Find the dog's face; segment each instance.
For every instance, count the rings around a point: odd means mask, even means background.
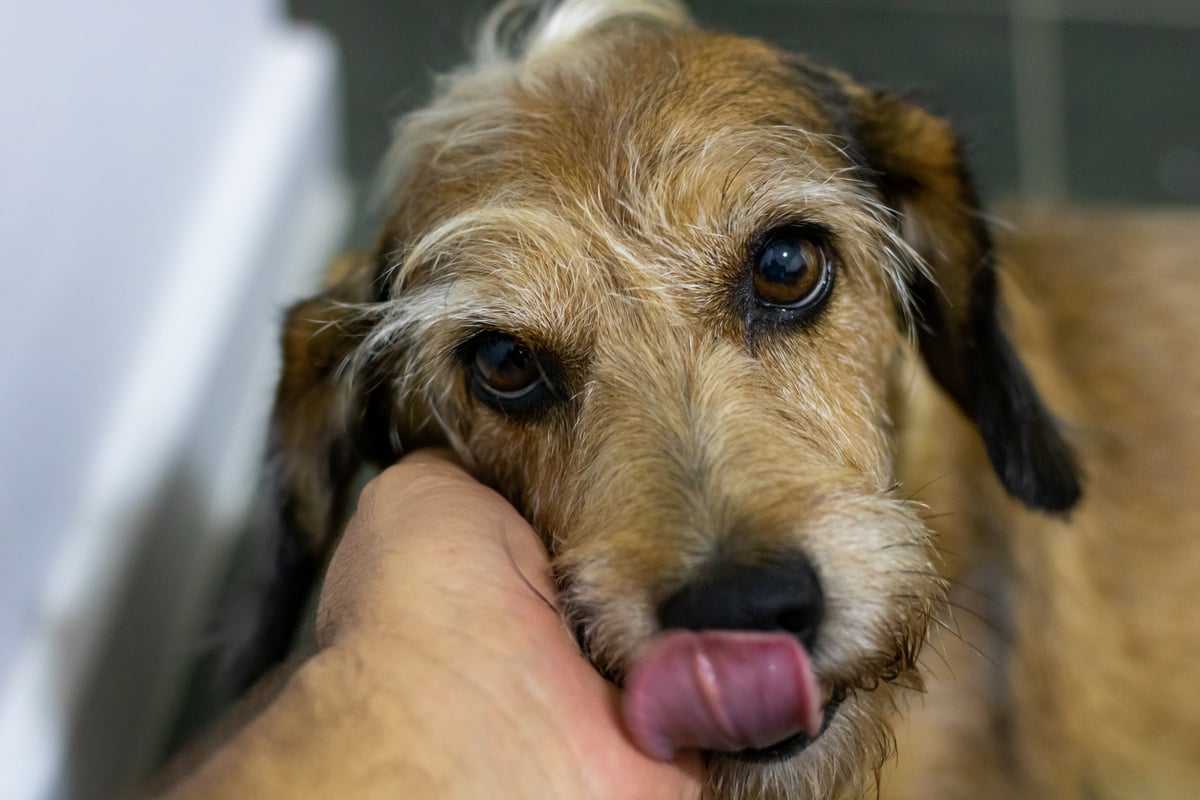
[[[989,450],[1008,488],[1034,506],[1063,507],[1073,501],[1074,479],[1068,458],[995,324],[988,243],[946,125],[894,97],[873,93],[758,42],[697,32],[665,18],[650,26],[617,20],[528,56],[458,76],[437,102],[401,128],[392,210],[376,254],[353,264],[341,283],[292,311],[276,434],[292,522],[316,541],[336,505],[328,491],[354,463],[347,442],[381,462],[413,443],[444,442],[524,512],[551,548],[565,614],[598,669],[622,682],[665,628],[779,630],[802,641],[822,694],[823,732],[709,759],[711,785],[720,795],[819,794],[861,786],[885,755],[892,686],[919,684],[915,661],[940,590],[925,526],[894,480],[891,388],[917,328],[931,371],[990,437]]]

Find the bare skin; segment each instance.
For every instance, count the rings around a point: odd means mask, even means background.
[[[498,495],[474,481],[444,453],[421,452],[408,457],[370,482],[333,558],[320,599],[317,626],[318,653],[297,670],[276,698],[168,795],[173,798],[316,797],[426,797],[699,798],[701,768],[695,753],[669,764],[653,761],[635,749],[621,723],[618,693],[580,655],[556,612],[542,598],[554,598],[545,549],[525,521]]]

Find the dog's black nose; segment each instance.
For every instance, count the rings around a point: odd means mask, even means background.
[[[701,630],[785,631],[794,634],[809,651],[813,649],[824,609],[823,593],[815,570],[807,558],[797,555],[781,560],[777,559],[756,564],[722,564],[697,581],[687,585],[666,599],[658,609],[662,627]]]

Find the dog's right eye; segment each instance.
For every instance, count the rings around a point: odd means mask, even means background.
[[[489,332],[476,337],[467,344],[462,355],[468,374],[468,383],[476,399],[507,414],[525,414],[539,409],[552,397],[547,370],[554,368],[547,357],[504,334]]]

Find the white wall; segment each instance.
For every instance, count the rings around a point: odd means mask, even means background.
[[[80,707],[106,691],[92,681],[119,642],[138,649],[139,666],[123,670],[140,696],[110,727],[107,760],[119,762],[88,789],[91,797],[118,789],[145,756],[178,679],[180,619],[195,628],[193,606],[220,552],[204,545],[242,513],[251,493],[271,375],[272,330],[285,297],[323,260],[339,235],[346,209],[337,162],[335,57],[323,38],[289,27],[278,0],[41,0],[35,3],[0,1],[0,310],[0,797],[46,796],[60,787],[79,738]],[[132,600],[155,611],[134,622],[113,617]],[[188,505],[180,506],[179,474],[188,476]]]
[[[61,499],[84,475],[87,454],[95,444],[154,298],[166,280],[164,265],[196,204],[196,192],[250,61],[269,30],[274,0],[210,0],[203,2],[41,0],[35,3],[11,1],[0,12],[0,241],[3,245],[4,292],[0,362],[4,390],[0,397],[0,488],[3,512],[0,535],[0,652],[29,620],[30,597],[65,526],[71,505]],[[7,669],[0,655],[0,680]]]

